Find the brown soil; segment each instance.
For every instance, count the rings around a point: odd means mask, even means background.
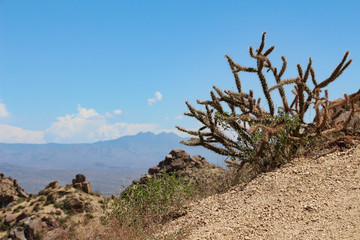
[[[360,146],[343,151],[338,151],[319,158],[299,158],[274,171],[263,174],[244,186],[238,186],[223,194],[215,195],[191,204],[187,208],[187,214],[163,226],[161,236],[173,236],[177,233],[184,233],[186,239],[320,239],[360,239]]]

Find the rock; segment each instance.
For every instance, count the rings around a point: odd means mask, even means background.
[[[30,196],[22,190],[19,190],[18,193],[19,198],[20,197],[27,198]]]
[[[88,212],[92,213],[96,211],[97,210],[95,206],[89,202],[90,203],[86,203],[85,206],[85,211]]]
[[[29,215],[29,211],[27,210],[22,211],[19,215],[18,213],[18,216],[16,217],[16,221],[18,222],[28,217]]]
[[[60,235],[64,234],[65,230],[61,228],[57,228],[47,232],[46,235],[43,240],[50,240],[57,239],[61,239]]]
[[[194,163],[195,161],[195,166],[201,166],[205,164],[206,162],[205,158],[200,156],[201,155],[194,155],[191,159]]]
[[[4,177],[4,173],[0,173],[0,179],[3,179]]]
[[[4,221],[5,224],[9,226],[12,222],[14,222],[19,214],[11,214],[7,215]]]
[[[10,237],[11,237],[15,239],[22,240],[27,240],[25,236],[24,229],[21,227],[15,227],[17,228],[13,228],[10,232]]]
[[[90,182],[80,182],[82,183],[77,183],[73,184],[73,187],[81,190],[85,192],[86,193],[91,193],[91,186]]]
[[[178,148],[174,148],[176,149],[173,149],[170,153],[173,157],[177,159],[180,158],[185,160],[190,159],[190,155],[184,150]]]
[[[28,239],[35,239],[36,233],[41,232],[41,231],[43,227],[43,223],[40,218],[38,218],[34,215],[33,215],[26,220],[25,220],[24,224],[25,232],[27,236]]]
[[[72,181],[73,187],[81,190],[85,192],[86,193],[91,193],[91,186],[90,182],[86,182],[86,177],[82,174],[77,174],[75,178]]]
[[[82,210],[84,206],[84,203],[79,199],[75,197],[76,198],[73,198],[69,199],[64,202],[64,207],[67,209],[77,211]]]
[[[46,200],[47,201],[55,201],[57,197],[57,193],[56,192],[52,192],[48,194]]]
[[[82,174],[77,174],[73,180],[72,181],[73,184],[77,183],[81,183],[86,181],[86,177]]]
[[[42,217],[41,220],[43,223],[44,224],[47,226],[45,227],[58,227],[59,224],[58,224],[52,216],[47,216],[49,217]],[[44,225],[42,226],[44,227]]]
[[[50,182],[46,187],[46,189],[49,188],[57,188],[58,186],[58,181],[52,181],[54,182]]]
[[[141,177],[140,180],[134,181],[133,180],[133,184],[146,184],[150,178],[154,175],[158,175],[164,173],[168,173],[180,171],[185,171],[194,167],[204,167],[210,164],[205,159],[199,155],[195,155],[192,157],[185,151],[181,149],[175,147],[170,153],[166,155],[165,159],[159,162],[158,166],[149,168],[148,173]]]
[[[170,169],[169,167],[168,172],[172,172],[184,169],[186,166],[186,162],[183,161],[183,159],[177,159],[173,160],[170,164]]]
[[[159,173],[161,169],[160,167],[151,167],[150,169],[149,167],[148,173],[151,174]]]
[[[17,180],[10,177],[5,177],[3,173],[0,178],[0,208],[8,206],[8,205],[17,201],[18,197],[27,198],[28,198],[28,194],[26,194],[21,186],[19,186]]]
[[[91,193],[91,186],[90,182],[84,182],[81,184],[83,184],[82,188],[85,193]]]

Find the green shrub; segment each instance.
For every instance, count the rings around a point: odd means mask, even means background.
[[[131,185],[122,192],[119,198],[115,199],[113,205],[113,210],[112,214],[119,220],[120,224],[126,224],[135,225],[142,228],[142,227],[146,226],[148,221],[155,222],[160,222],[166,220],[171,211],[180,207],[189,196],[191,196],[193,190],[182,177],[177,177],[176,174],[165,174],[160,176],[154,176],[148,180],[147,184],[139,184]]]
[[[99,192],[101,191],[96,190],[91,193],[92,194],[98,196],[99,196],[103,195]]]

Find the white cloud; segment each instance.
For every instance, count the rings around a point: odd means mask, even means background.
[[[94,109],[90,109],[82,108],[81,107],[79,104],[77,108],[79,113],[77,114],[78,118],[87,119],[93,118],[97,118],[99,117],[101,118],[100,114],[95,111]]]
[[[161,101],[163,96],[162,95],[158,90],[155,94],[155,97],[153,98],[149,98],[148,101],[148,105],[152,106],[154,104],[160,101]]]
[[[114,109],[113,114],[117,115],[121,115],[122,114],[122,110],[118,109],[116,110],[115,111]]]
[[[45,143],[44,138],[43,140],[44,134],[45,133],[41,131],[37,131],[25,130],[21,128],[7,125],[0,125],[0,142],[7,143]]]
[[[6,108],[6,105],[2,103],[0,103],[0,118],[5,118],[10,116],[10,115]]]
[[[64,116],[58,117],[56,121],[52,123],[50,127],[44,131],[35,131],[25,130],[21,128],[7,125],[0,125],[0,142],[11,143],[47,143],[51,142],[58,143],[90,143],[100,141],[115,139],[127,135],[134,135],[140,132],[151,132],[155,133],[166,132],[173,132],[179,135],[184,135],[175,129],[160,129],[158,124],[150,123],[141,124],[120,122],[110,124],[108,120],[116,115],[122,114],[122,110],[115,110],[110,113],[100,114],[93,109],[82,108],[79,104],[76,114],[68,114]]]
[[[65,117],[58,117],[56,122],[52,123],[50,127],[45,132],[44,138],[46,142],[67,143],[85,143],[94,142],[102,140],[108,140],[118,138],[127,135],[134,135],[140,132],[148,131],[155,132],[158,127],[158,124],[142,124],[118,123],[110,124],[106,119],[113,115],[109,112],[104,115],[99,114],[93,109],[88,109],[78,106],[78,113],[64,116]],[[113,114],[119,115],[123,112],[120,110],[114,110]]]

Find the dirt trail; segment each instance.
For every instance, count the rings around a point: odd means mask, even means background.
[[[234,188],[225,194],[215,195],[192,204],[187,209],[187,214],[171,222],[163,227],[162,233],[167,234],[182,231],[188,232],[186,239],[283,239],[360,239],[360,144],[356,147],[342,152],[336,152],[316,159],[304,158],[296,159],[280,169],[262,175],[255,179],[243,188],[239,186]]]

